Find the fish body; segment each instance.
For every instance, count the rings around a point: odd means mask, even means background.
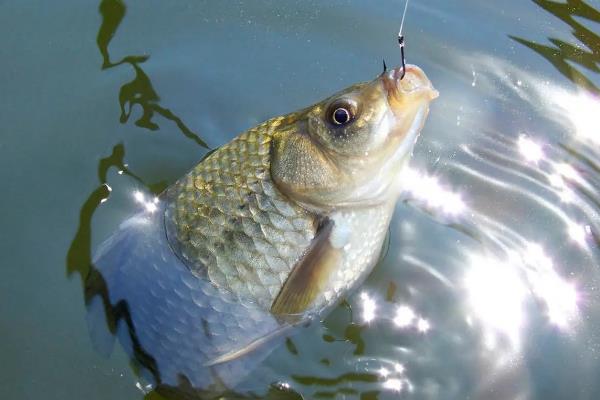
[[[193,388],[204,388],[217,384],[233,387],[250,368],[267,355],[264,344],[270,343],[302,321],[323,313],[364,280],[377,261],[401,186],[398,175],[408,159],[428,112],[429,102],[438,95],[423,72],[417,67],[407,65],[405,78],[400,79],[400,69],[385,72],[373,81],[352,86],[314,105],[294,113],[271,119],[243,133],[208,156],[161,195],[158,209],[153,212],[143,212],[127,220],[98,250],[95,264],[106,289],[104,303],[111,309],[125,310],[121,318],[121,341],[138,360],[143,359],[157,385],[178,386],[183,378]]]
[[[289,200],[277,187],[270,174],[270,149],[274,140],[270,134],[280,123],[281,119],[276,118],[258,126],[243,134],[211,155],[167,191],[167,209],[165,217],[169,241],[175,251],[197,276],[207,279],[217,286],[233,293],[241,300],[251,301],[269,310],[297,262],[309,248],[324,218],[323,214],[310,210]],[[328,240],[340,254],[337,266],[310,307],[310,311],[318,311],[333,301],[365,272],[378,256],[391,214],[391,202],[368,207],[341,209],[326,214],[334,224]]]

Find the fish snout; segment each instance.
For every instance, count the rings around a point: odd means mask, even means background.
[[[383,82],[388,94],[388,98],[394,98],[398,100],[410,98],[412,99],[421,98],[430,101],[438,97],[439,95],[438,91],[434,89],[432,84],[425,74],[422,69],[415,65],[405,65],[404,75],[402,67],[395,68],[383,74]]]

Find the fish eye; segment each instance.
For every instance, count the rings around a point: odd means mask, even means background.
[[[332,120],[335,123],[333,124],[342,125],[347,123],[351,120],[351,116],[350,111],[344,108],[340,107],[333,111]]]
[[[345,125],[353,121],[355,117],[356,111],[356,106],[353,102],[347,101],[343,101],[341,102],[337,102],[331,105],[329,109],[329,118],[331,123],[337,126]]]

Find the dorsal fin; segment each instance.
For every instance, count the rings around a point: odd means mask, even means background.
[[[317,232],[306,252],[297,262],[271,306],[271,312],[276,315],[289,314],[300,314],[307,309],[324,289],[332,273],[341,261],[342,256],[341,249],[332,246],[330,239],[334,225],[334,221],[326,217],[321,223]]]

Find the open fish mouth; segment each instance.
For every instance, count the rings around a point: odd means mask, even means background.
[[[382,77],[383,83],[388,93],[388,98],[391,104],[399,102],[406,98],[416,99],[416,97],[421,97],[425,100],[431,101],[439,96],[439,92],[433,88],[431,83],[423,71],[418,66],[407,64],[404,75],[402,67],[395,68],[384,73]]]

